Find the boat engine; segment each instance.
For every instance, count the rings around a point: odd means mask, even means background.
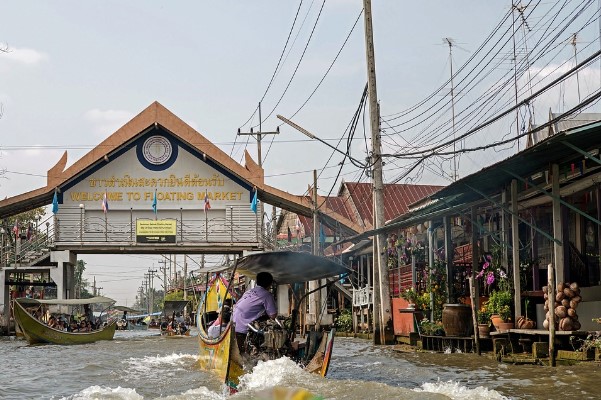
[[[271,320],[266,321],[256,321],[249,325],[249,331],[247,337],[247,346],[249,354],[258,359],[265,360],[275,359],[288,354],[290,350],[289,341],[289,332],[282,326]]]

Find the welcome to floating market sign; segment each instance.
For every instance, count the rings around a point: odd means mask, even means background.
[[[213,168],[194,155],[180,148],[168,158],[161,152],[161,158],[153,152],[151,160],[173,159],[167,168],[157,170],[149,167],[146,162],[141,162],[136,148],[132,148],[67,189],[62,195],[62,203],[76,208],[81,204],[87,212],[101,210],[100,205],[106,193],[110,211],[123,210],[150,210],[156,194],[157,210],[204,210],[205,198],[210,202],[210,211],[225,210],[231,206],[250,204],[250,191],[231,178]]]

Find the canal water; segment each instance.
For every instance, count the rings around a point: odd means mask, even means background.
[[[601,366],[591,363],[553,368],[540,366],[516,366],[503,364],[472,354],[457,354],[406,353],[394,351],[392,347],[373,346],[370,341],[348,338],[336,338],[331,365],[326,379],[304,372],[287,358],[259,364],[252,373],[244,377],[241,392],[229,398],[234,399],[281,399],[281,395],[274,397],[273,392],[277,389],[289,394],[296,389],[303,388],[325,399],[522,399],[601,399]],[[158,336],[154,331],[116,332],[115,340],[80,346],[28,346],[25,341],[0,337],[0,399],[13,399],[227,399],[224,389],[214,376],[198,369],[196,364],[198,344],[196,337],[171,339]]]

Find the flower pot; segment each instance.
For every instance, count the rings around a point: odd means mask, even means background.
[[[442,315],[442,323],[446,336],[465,337],[470,335],[472,326],[471,321],[471,307],[463,304],[444,304]]]
[[[502,318],[497,314],[492,314],[491,317],[491,321],[496,330],[499,330],[499,324],[503,322]]]
[[[514,323],[512,322],[501,322],[499,325],[498,330],[501,331],[506,331],[514,328]]]
[[[519,329],[533,329],[536,325],[536,323],[532,320],[526,317],[521,316],[517,319],[516,323],[516,327]]]
[[[490,336],[490,328],[489,324],[478,324],[479,339],[480,338],[489,338]]]

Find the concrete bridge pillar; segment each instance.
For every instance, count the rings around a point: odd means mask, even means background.
[[[50,276],[57,286],[57,299],[69,299],[74,297],[75,293],[74,288],[75,284],[74,277],[74,270],[77,260],[77,255],[71,251],[66,250],[62,251],[51,251],[50,258],[50,262],[57,262],[57,268],[50,269]]]

